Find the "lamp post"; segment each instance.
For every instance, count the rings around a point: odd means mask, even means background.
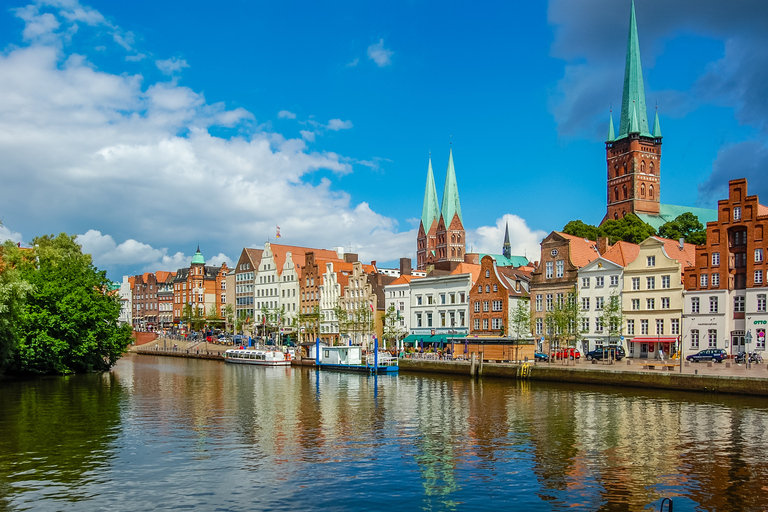
[[[752,339],[752,335],[750,330],[747,330],[746,335],[745,333],[746,353],[747,353],[746,358],[746,366],[748,370],[750,367],[750,358],[749,343],[750,345]]]

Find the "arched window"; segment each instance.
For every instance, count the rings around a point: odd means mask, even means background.
[[[622,218],[626,216],[626,212],[624,209],[622,212]]]
[[[493,287],[493,291],[496,292],[498,291],[498,287],[497,284],[494,284]]]
[[[627,188],[626,184],[624,185],[623,186],[623,199],[627,199],[628,195],[627,194]]]
[[[614,220],[618,220],[619,216],[618,217],[618,212],[614,212]]]
[[[652,200],[654,197],[654,189],[653,185],[649,185],[649,196]]]
[[[655,174],[654,162],[650,162],[649,167],[649,171],[651,175]]]
[[[614,177],[618,177],[619,175],[619,168],[618,164],[615,164],[614,167]]]
[[[485,275],[486,278],[489,278],[490,276],[490,271],[488,270],[486,270]]]
[[[456,241],[456,235],[454,234],[452,234],[452,243],[455,243]]]
[[[645,173],[646,168],[645,161],[641,161],[640,170],[641,173]]]
[[[627,163],[625,162],[624,161],[623,166],[622,174],[625,175],[627,174]]]
[[[619,199],[619,194],[618,187],[615,187],[614,190],[614,195],[615,199],[613,200],[618,201]]]
[[[490,286],[488,285],[485,286],[485,291],[486,293],[490,293]]]
[[[640,193],[641,197],[645,197],[646,192],[645,189],[645,184],[641,184],[641,186]]]

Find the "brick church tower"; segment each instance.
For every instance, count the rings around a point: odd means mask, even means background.
[[[653,215],[660,215],[660,163],[662,138],[657,111],[655,117],[653,132],[649,132],[645,97],[634,6],[633,0],[631,10],[620,121],[618,137],[615,134],[612,114],[609,120],[609,127],[606,145],[607,167],[607,211],[603,221],[621,218],[628,213],[641,213]]]
[[[428,265],[440,262],[463,262],[466,249],[465,235],[453,159],[451,149],[449,156],[443,199],[441,209],[436,208],[438,203],[430,157],[422,216],[417,239],[417,269],[425,270]]]

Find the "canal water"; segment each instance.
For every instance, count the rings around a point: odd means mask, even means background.
[[[133,354],[122,359],[111,373],[0,383],[0,510],[202,510],[206,511],[285,510],[422,510],[426,511],[525,510],[658,510],[661,498],[672,497],[675,512],[698,510],[765,510],[768,506],[768,403],[765,399],[552,384],[417,374],[381,377],[325,372],[302,368],[265,368]]]

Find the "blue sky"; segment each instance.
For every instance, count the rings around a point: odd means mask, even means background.
[[[484,5],[456,2],[331,3],[283,2],[128,2],[56,0],[28,4],[8,2],[0,12],[0,148],[0,236],[26,242],[38,235],[63,231],[74,234],[111,277],[186,266],[198,243],[210,263],[234,262],[243,246],[262,246],[280,224],[283,244],[328,248],[341,245],[381,263],[414,254],[429,151],[441,196],[449,146],[453,148],[469,249],[500,253],[504,223],[509,220],[514,252],[537,258],[540,238],[575,218],[597,224],[605,211],[605,138],[609,108],[620,105],[630,1],[602,0],[491,3]],[[738,11],[717,0],[688,1],[637,0],[636,9],[650,118],[657,103],[664,137],[661,193],[663,202],[714,208],[730,179],[747,176],[753,193],[768,194],[765,85],[768,78],[768,3],[746,0]]]

